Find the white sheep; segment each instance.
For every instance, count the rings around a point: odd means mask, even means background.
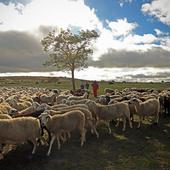
[[[103,105],[99,104],[94,101],[91,101],[85,104],[89,105],[88,106],[90,111],[92,111],[97,117],[99,123],[100,120],[104,121],[107,126],[109,130],[109,135],[111,132],[110,125],[110,121],[111,121],[118,118],[118,119],[122,118],[123,120],[123,132],[126,128],[126,118],[127,118],[129,122],[129,125],[132,129],[132,124],[130,118],[130,114],[129,107],[127,103],[121,102],[109,105]]]
[[[41,129],[39,120],[35,118],[29,117],[22,117],[22,118],[4,119],[0,119],[0,148],[1,152],[3,148],[2,145],[3,144],[21,144],[25,142],[30,141],[32,142],[34,146],[32,152],[32,154],[34,154],[36,150],[37,143],[37,139],[40,138],[41,134]]]
[[[6,103],[7,101],[10,105],[12,107],[18,110],[19,111],[23,110],[32,105],[32,103],[28,101],[18,102],[16,101],[18,100],[12,99],[8,100],[10,99],[6,100]]]
[[[40,95],[40,103],[44,103],[48,104],[53,105],[56,100],[56,98],[57,94],[55,93],[53,93],[49,96],[45,94]]]
[[[143,102],[140,100],[135,98],[130,101],[130,102],[134,104],[136,105],[134,106],[136,106],[139,117],[138,129],[141,125],[141,124],[143,117],[154,116],[156,124],[157,122],[158,124],[159,118],[160,106],[159,99],[149,99]]]
[[[10,114],[10,115],[17,112],[17,110],[11,107],[7,102],[2,102],[4,103],[0,103],[0,114]]]
[[[93,117],[92,118],[92,114],[89,110],[89,109],[81,107],[79,107],[75,105],[76,106],[72,108],[68,107],[65,108],[57,111],[53,110],[46,110],[44,111],[52,116],[58,114],[63,114],[69,111],[78,110],[82,111],[85,117],[85,127],[86,129],[90,129],[92,133],[95,133],[97,138],[99,138],[99,135],[96,129],[96,124]]]
[[[81,146],[83,146],[85,139],[85,132],[86,134],[85,125],[85,118],[84,114],[80,111],[79,110],[75,110],[73,111],[67,112],[63,114],[60,115],[56,115],[52,116],[45,112],[40,115],[39,118],[42,126],[46,126],[51,133],[51,138],[52,136],[50,143],[49,150],[48,148],[47,156],[49,156],[51,152],[51,148],[53,143],[55,139],[56,138],[57,138],[58,144],[58,148],[59,150],[61,146],[60,142],[60,138],[59,138],[62,131],[70,132],[76,129],[77,129],[80,131],[81,139]]]
[[[16,113],[11,116],[13,117],[18,117],[25,116],[29,115],[34,112],[38,110],[36,109],[40,106],[39,103],[35,102],[33,102],[31,107],[30,105],[28,108],[27,108],[18,112],[16,115]]]

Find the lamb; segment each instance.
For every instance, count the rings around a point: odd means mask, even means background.
[[[23,110],[32,105],[32,103],[28,101],[20,102],[18,102],[14,99],[9,99],[11,100],[6,100],[6,103],[7,101],[10,105],[12,107],[18,110],[19,111]]]
[[[40,95],[40,103],[44,103],[48,104],[53,105],[56,100],[56,98],[57,94],[55,93],[54,93],[50,96],[48,96],[45,94]]]
[[[4,102],[2,103],[0,103],[0,114],[12,114],[17,112],[17,110],[11,107],[8,103]]]
[[[29,117],[22,117],[22,118],[4,119],[0,119],[0,130],[1,128],[0,135],[0,148],[1,154],[3,149],[2,145],[5,144],[20,144],[25,142],[30,141],[32,142],[34,146],[32,152],[32,154],[35,154],[37,143],[37,139],[41,137],[41,129],[39,120],[35,118]]]
[[[135,104],[135,105],[137,109],[137,111],[139,115],[139,119],[138,128],[140,128],[142,120],[143,117],[148,116],[154,116],[156,124],[157,122],[158,124],[159,118],[160,106],[159,99],[149,99],[143,102],[141,100],[137,99],[132,99],[130,102],[134,104]]]
[[[29,107],[23,110],[18,112],[17,114],[13,114],[12,117],[18,117],[30,115],[30,113],[32,113],[36,111],[39,106],[40,105],[36,102],[33,102],[32,106]]]
[[[122,118],[123,120],[123,132],[126,128],[126,118],[127,118],[129,122],[129,125],[132,129],[132,123],[131,123],[129,107],[127,103],[121,102],[109,105],[102,105],[97,103],[93,101],[91,101],[86,104],[89,106],[89,110],[96,114],[97,116],[98,121],[97,123],[101,120],[103,120],[108,127],[109,131],[109,135],[111,132],[110,125],[110,121],[111,121],[115,118]]]
[[[70,132],[76,129],[77,129],[80,131],[81,139],[81,146],[83,146],[85,139],[85,135],[86,131],[85,126],[85,118],[84,114],[81,111],[77,110],[73,110],[75,111],[70,111],[60,115],[56,115],[52,116],[47,113],[42,113],[39,117],[41,124],[41,126],[46,126],[51,133],[52,139],[51,137],[50,145],[47,154],[48,157],[50,155],[53,142],[54,142],[55,138],[57,138],[58,144],[58,148],[59,150],[61,146],[59,137],[61,132],[63,131]]]
[[[44,111],[53,116],[54,115],[59,114],[63,114],[69,111],[75,110],[79,110],[83,112],[85,117],[85,128],[88,129],[90,128],[92,133],[94,132],[95,133],[97,138],[99,138],[99,135],[96,129],[96,127],[94,119],[92,116],[91,111],[90,113],[89,109],[80,107],[76,107],[76,106],[73,108],[68,108],[70,107],[63,109],[62,109],[58,111],[50,110],[48,110]]]

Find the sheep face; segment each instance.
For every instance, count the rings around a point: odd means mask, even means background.
[[[18,113],[18,110],[14,108],[11,108],[9,112],[9,115],[14,115]]]
[[[41,127],[46,127],[46,126],[48,122],[50,118],[51,120],[51,116],[47,113],[45,112],[43,113],[38,117],[40,121]]]

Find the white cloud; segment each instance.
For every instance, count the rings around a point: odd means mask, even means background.
[[[157,33],[155,34],[159,36],[165,34],[161,31],[162,30],[156,29],[153,30]]]
[[[107,27],[103,26],[102,22],[97,16],[94,9],[90,9],[84,2],[84,0],[34,0],[26,5],[8,3],[10,4],[6,5],[2,4],[4,3],[0,3],[0,32],[11,31],[27,32],[31,32],[34,37],[38,35],[39,40],[46,32],[50,31],[56,27],[60,27],[65,28],[73,26],[83,29],[96,29],[100,31],[100,36],[97,40],[95,44],[94,49],[93,59],[98,60],[103,54],[107,54],[110,49],[118,50],[133,51],[141,51],[143,52],[151,49],[154,47],[159,47],[170,51],[170,42],[168,37],[155,37],[160,35],[162,31],[155,29],[157,35],[155,36],[151,34],[138,35],[133,32],[139,25],[135,22],[128,22],[128,18],[119,19],[111,21],[107,21]],[[157,40],[161,42],[160,45],[156,44]],[[125,0],[124,2],[132,2],[132,0]]]
[[[124,3],[132,3],[133,0],[118,0],[119,3],[121,7],[123,7]]]
[[[111,29],[114,36],[125,36],[132,32],[138,25],[136,24],[138,23],[129,23],[126,18],[122,19],[118,19],[117,21],[113,21],[111,22],[107,21],[108,24]]]
[[[130,44],[151,44],[155,42],[156,40],[157,42],[157,39],[154,35],[150,34],[144,34],[143,36],[139,35],[133,35],[131,34],[125,38],[124,41],[125,43]]]
[[[151,1],[151,3],[147,3],[143,4],[141,9],[143,13],[148,14],[157,18],[163,23],[169,25],[170,25],[170,1],[168,0],[155,0]]]
[[[72,1],[68,0],[33,0],[32,2],[24,6],[20,5],[22,4],[15,5],[11,3],[7,6],[1,3],[0,4],[0,8],[1,20],[5,21],[4,25],[0,27],[0,30],[5,31],[9,30],[26,31],[36,29],[41,25],[48,26],[57,26],[65,28],[69,26],[69,25],[78,26],[85,29],[95,29],[96,27],[100,28],[101,24],[96,15],[95,16],[95,11],[90,9],[89,7],[85,5],[83,0]],[[19,12],[18,14],[18,10],[23,13],[22,14],[21,16]]]

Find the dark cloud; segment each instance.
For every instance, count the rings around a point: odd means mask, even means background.
[[[0,52],[1,50],[0,57],[0,72],[13,71],[40,71],[46,69],[42,66],[43,62],[47,59],[43,51],[39,40],[35,38],[31,35],[27,33],[10,31],[8,32],[0,32]]]
[[[126,75],[121,77],[117,77],[117,80],[120,81],[139,81],[139,80],[143,82],[147,82],[150,81],[148,82],[152,81],[161,82],[161,81],[170,82],[170,72],[166,72],[166,71],[164,72],[160,72],[155,75],[154,73],[152,74],[147,75],[143,74],[139,73],[141,74],[131,75]]]
[[[9,32],[0,32],[0,72],[4,72],[27,71],[47,71],[43,64],[49,57],[43,52],[40,40],[36,38],[31,34],[24,32],[7,31]],[[123,67],[127,66],[132,67],[142,67],[146,66],[165,67],[170,67],[170,52],[164,50],[160,48],[154,48],[146,52],[131,52],[123,51],[109,50],[108,54],[102,55],[99,61],[94,61],[91,59],[89,59],[88,64],[89,66],[104,67],[116,67],[114,66]],[[45,27],[41,26],[39,30],[41,33],[39,34],[46,35],[51,29],[52,31],[53,27]],[[50,68],[49,70],[55,70],[55,68]]]
[[[146,67],[144,66],[151,67],[169,67],[170,65],[170,52],[162,49],[162,48],[155,47],[145,52],[128,52],[123,50],[121,51],[111,50],[110,49],[108,53],[101,56],[100,60],[96,61],[89,59],[89,62],[88,62],[90,66],[103,67]]]
[[[52,26],[45,26],[41,25],[40,27],[39,25],[39,32],[41,37],[44,37],[45,36],[50,32],[54,30],[56,31],[58,29],[57,25],[56,27]]]

